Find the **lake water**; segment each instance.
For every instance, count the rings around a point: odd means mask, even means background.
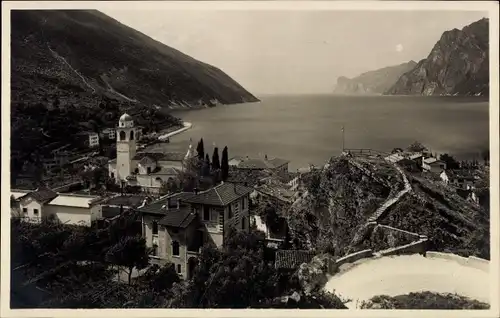
[[[460,159],[480,159],[480,151],[489,148],[489,111],[488,100],[472,97],[358,96],[306,95],[298,96],[262,96],[260,103],[225,105],[201,110],[180,112],[173,114],[193,124],[192,129],[171,138],[171,143],[155,147],[157,151],[160,147],[167,151],[186,151],[191,137],[195,148],[200,137],[204,139],[205,148],[211,156],[214,142],[221,149],[227,145],[229,150],[229,157],[236,155],[261,156],[265,155],[285,158],[291,161],[290,171],[311,164],[322,164],[332,156],[339,155],[342,148],[342,125],[345,125],[345,148],[370,148],[388,152],[396,147],[405,147],[417,140],[429,147],[432,152],[449,153]]]

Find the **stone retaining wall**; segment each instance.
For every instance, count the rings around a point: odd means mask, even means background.
[[[378,254],[381,256],[402,255],[413,254],[421,254],[425,256],[426,256],[426,248],[428,240],[429,239],[425,238],[423,239],[419,239],[418,241],[410,243],[405,245],[387,249],[379,252]]]
[[[372,257],[374,255],[372,250],[371,249],[368,249],[361,251],[350,254],[338,259],[335,263],[335,264],[337,268],[344,264],[348,263],[352,263],[361,259],[368,258]],[[330,273],[328,274],[333,275],[336,271],[337,270],[333,271],[329,269]]]
[[[484,271],[489,272],[489,261],[487,260],[472,256],[467,257],[463,257],[455,254],[441,252],[431,251],[426,252],[426,257],[433,258],[438,258],[453,261],[465,266],[473,267],[480,270]]]

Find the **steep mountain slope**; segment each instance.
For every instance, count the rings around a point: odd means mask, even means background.
[[[342,76],[337,79],[337,83],[333,93],[337,94],[382,94],[396,83],[400,76],[414,68],[418,64],[411,60],[410,62],[384,68],[364,73],[352,79]]]
[[[386,94],[397,95],[489,95],[489,20],[484,18],[465,27],[461,30],[455,29],[444,32],[440,39],[435,45],[426,59],[421,60],[412,70],[401,76],[394,86],[387,90]]]
[[[404,188],[404,183],[396,169],[381,158],[369,158],[357,156],[351,159],[344,157],[332,157],[327,166],[310,174],[305,181],[307,194],[295,202],[286,215],[291,237],[297,242],[299,248],[313,248],[320,252],[329,252],[339,256],[369,248],[376,250],[387,248],[386,243],[364,227],[366,223],[382,204]],[[448,186],[442,185],[438,176],[424,176],[419,172],[411,172],[403,170],[413,188],[385,211],[376,222],[380,224],[427,236],[430,250],[449,252],[467,256],[473,255],[489,259],[489,211],[462,198]]]
[[[97,11],[77,10],[31,10],[27,11],[12,11],[12,99],[25,102],[38,99],[42,95],[49,95],[55,92],[62,95],[72,95],[84,92],[85,98],[78,98],[79,103],[91,104],[95,98],[89,97],[105,95],[130,104],[141,103],[152,105],[169,106],[178,104],[207,105],[249,102],[258,100],[227,75],[215,67],[198,61],[143,34]],[[69,92],[67,94],[60,92],[61,89]]]

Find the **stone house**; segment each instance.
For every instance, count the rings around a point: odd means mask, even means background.
[[[253,189],[236,184],[222,183],[205,191],[199,192],[183,192],[163,197],[158,200],[139,209],[142,216],[143,232],[148,247],[153,247],[151,262],[159,264],[170,262],[174,264],[177,271],[181,278],[189,279],[193,272],[200,249],[204,245],[211,245],[215,247],[221,247],[230,234],[230,229],[249,231],[248,207],[250,194]]]
[[[101,206],[99,203],[100,198],[97,196],[74,194],[64,194],[58,193],[46,187],[40,187],[32,191],[11,190],[11,216],[23,219],[25,221],[33,223],[40,223],[43,218],[53,218],[65,224],[72,224],[86,226],[90,226],[93,221],[97,220],[101,212]]]
[[[427,158],[422,157],[422,167],[424,171],[431,172],[439,174],[440,173],[444,170],[446,170],[446,163],[436,158],[431,157]]]

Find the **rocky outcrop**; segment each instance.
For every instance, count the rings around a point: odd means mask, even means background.
[[[488,95],[489,91],[489,20],[484,18],[465,27],[461,30],[455,29],[444,32],[440,39],[435,45],[426,59],[421,60],[413,69],[402,75],[394,85],[385,92],[389,95],[475,95]]]
[[[394,85],[401,75],[413,69],[418,64],[414,61],[410,61],[410,62],[384,68],[364,73],[352,79],[342,76],[337,79],[337,83],[333,93],[337,94],[350,95],[381,94],[383,93]]]

